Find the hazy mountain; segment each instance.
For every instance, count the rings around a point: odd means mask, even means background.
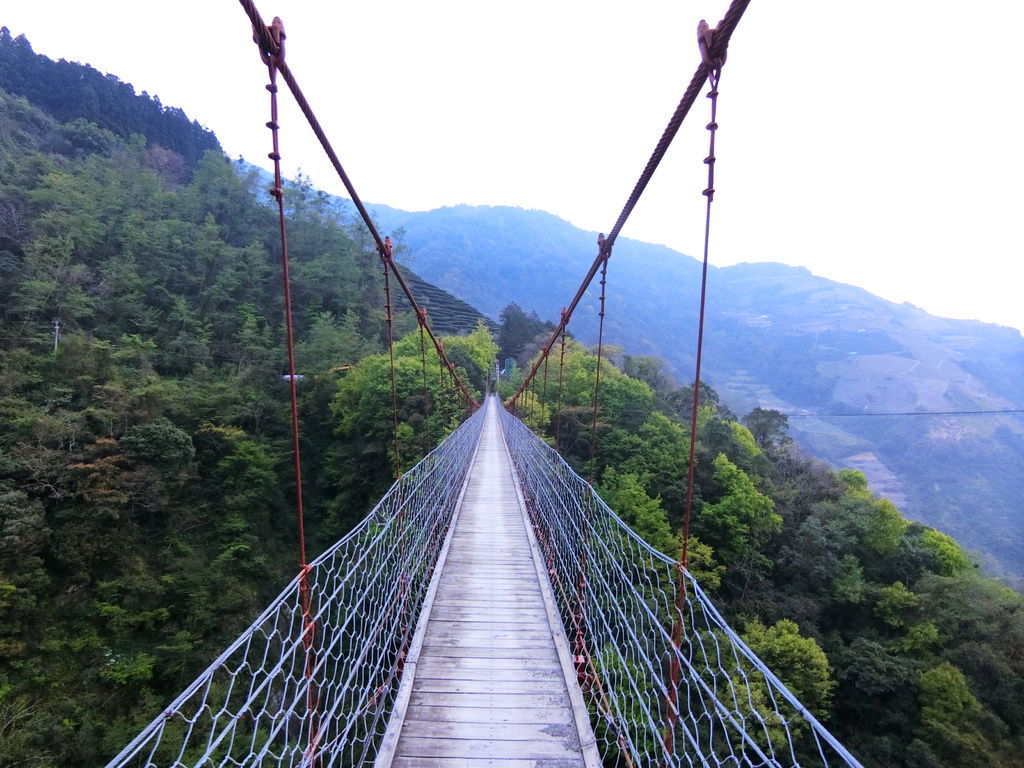
[[[871,416],[867,414],[1024,409],[1024,339],[1018,331],[985,323],[937,318],[909,304],[895,304],[857,288],[817,277],[806,270],[772,262],[710,269],[705,377],[741,415],[757,404],[789,413],[792,434],[810,451],[836,465],[857,467],[868,474],[875,490],[892,498],[908,515],[951,532],[967,546],[981,551],[988,568],[1019,582],[1024,576],[1024,415]],[[596,232],[583,231],[548,213],[513,208],[456,206],[417,214],[371,205],[380,223],[391,231],[402,227],[411,265],[424,278],[442,286],[494,318],[510,300],[553,320],[571,297],[596,252]],[[607,339],[633,353],[663,357],[681,381],[692,377],[700,267],[698,261],[665,247],[620,238],[609,265]],[[576,312],[571,328],[584,341],[593,342],[597,331],[593,289]]]

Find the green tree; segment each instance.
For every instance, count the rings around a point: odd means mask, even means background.
[[[952,537],[931,528],[922,531],[921,540],[924,547],[933,557],[936,572],[944,576],[952,576],[971,568],[971,562],[961,547]]]
[[[888,499],[878,499],[873,501],[866,542],[875,553],[881,555],[890,555],[896,553],[909,526],[908,522]]]
[[[756,489],[751,479],[722,453],[714,459],[714,479],[723,490],[717,503],[703,503],[696,516],[696,532],[701,538],[714,548],[724,563],[729,564],[737,561],[763,546],[771,535],[781,530],[782,518],[774,512],[774,504],[770,498]]]
[[[619,473],[612,466],[604,470],[598,492],[607,504],[643,538],[652,546],[677,561],[681,550],[679,538],[672,532],[665,512],[660,503],[660,499],[648,496],[638,475],[631,473]]]
[[[358,317],[354,310],[350,310],[339,320],[332,312],[321,312],[317,314],[306,337],[298,346],[297,355],[299,368],[310,373],[323,373],[332,368],[353,364],[369,353],[373,351],[373,345],[367,343],[360,333]]]
[[[786,434],[788,427],[788,416],[776,410],[756,407],[742,419],[742,423],[750,430],[758,446],[764,450],[770,450],[783,444],[789,439]]]
[[[851,554],[845,554],[840,560],[832,582],[831,589],[833,600],[840,604],[846,603],[855,604],[863,601],[867,587],[862,567],[856,556]]]
[[[687,437],[682,427],[661,413],[653,411],[637,429],[612,428],[601,442],[602,456],[608,464],[643,478],[644,487],[650,495],[661,497],[676,524],[680,525],[685,490]]]
[[[130,460],[146,463],[158,467],[165,472],[172,472],[186,465],[195,456],[195,450],[190,436],[164,418],[156,421],[135,426],[128,430],[119,442],[121,448]]]
[[[692,535],[688,540],[687,555],[687,569],[694,577],[706,592],[713,592],[721,586],[723,576],[726,570],[725,566],[718,564],[714,557],[714,550]]]
[[[551,323],[542,321],[535,312],[527,313],[514,302],[506,306],[499,315],[500,327],[497,338],[497,343],[502,359],[507,357],[518,358],[526,346],[542,331],[553,332],[554,327]]]
[[[781,620],[769,627],[756,620],[746,624],[742,637],[744,641],[773,672],[777,675],[805,706],[818,715],[826,715],[831,709],[836,682],[832,678],[827,655],[813,638],[801,636],[797,623],[787,620]]]
[[[874,611],[888,625],[896,629],[905,625],[907,615],[920,606],[920,597],[907,589],[902,582],[896,581],[892,585],[880,588]]]
[[[949,662],[942,662],[937,666],[921,672],[918,676],[919,701],[921,706],[921,726],[926,736],[937,740],[941,750],[946,757],[956,759],[960,764],[993,765],[986,740],[978,729],[977,721],[982,709],[979,702],[971,692],[963,673]]]

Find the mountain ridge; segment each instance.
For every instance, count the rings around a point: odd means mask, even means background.
[[[750,261],[726,267],[710,266],[704,366],[706,379],[737,412],[768,406],[788,414],[793,435],[809,452],[835,465],[865,470],[875,489],[892,497],[911,517],[946,530],[981,552],[986,568],[1019,584],[1024,577],[1024,513],[1016,500],[1024,497],[1024,484],[1013,469],[1024,464],[1024,419],[1019,414],[955,415],[954,411],[998,411],[1024,408],[1024,336],[1016,329],[980,321],[939,318],[908,302],[894,303],[858,287],[817,276],[805,267]],[[510,300],[546,319],[556,319],[596,254],[596,233],[580,229],[551,213],[506,206],[450,206],[425,212],[404,212],[386,205],[368,206],[383,228],[399,232],[415,271],[494,318]],[[609,264],[605,341],[637,354],[662,357],[680,382],[692,377],[701,263],[668,247],[620,237]],[[569,327],[586,343],[596,343],[596,293],[593,287],[584,295]],[[918,416],[883,415],[892,413],[922,413]]]

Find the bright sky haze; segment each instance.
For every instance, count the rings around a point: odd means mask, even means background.
[[[1024,25],[1024,5],[988,0],[968,4],[909,0],[871,0],[842,4],[796,0],[753,0],[732,40],[720,90],[711,262],[720,266],[746,261],[779,261],[950,317],[978,319],[1024,329],[1024,235],[1024,149],[1019,78],[1024,71],[1019,31]],[[695,30],[701,17],[715,25],[729,4],[724,0],[605,2],[523,0],[515,5],[464,0],[348,2],[341,0],[258,0],[265,19],[280,15],[287,29],[287,59],[364,200],[415,211],[462,203],[544,209],[592,231],[610,229],[699,61]],[[181,109],[216,132],[227,154],[266,166],[269,144],[266,72],[251,41],[248,20],[235,0],[181,0],[166,4],[121,0],[4,2],[0,23],[29,38],[38,53],[89,63]],[[665,244],[696,257],[701,255],[708,102],[700,98],[622,235]],[[282,98],[282,152],[287,175],[304,170],[318,187],[343,195],[341,186],[287,93]]]

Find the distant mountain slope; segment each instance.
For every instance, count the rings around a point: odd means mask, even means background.
[[[941,319],[908,304],[894,304],[855,287],[816,277],[806,270],[769,262],[710,269],[706,349],[706,377],[740,413],[760,404],[787,412],[793,435],[813,453],[835,464],[860,468],[868,474],[876,490],[892,497],[908,515],[946,530],[981,552],[989,569],[1020,582],[1024,574],[1024,419],[1019,415],[867,416],[876,413],[969,411],[1024,408],[1024,338],[1015,330],[977,322]],[[581,230],[550,214],[513,208],[456,206],[417,214],[371,205],[381,225],[390,230],[401,228],[416,271],[494,317],[510,300],[553,320],[570,297],[596,252],[596,233]],[[607,339],[634,353],[664,357],[681,381],[692,377],[699,271],[698,261],[665,247],[620,238],[609,266]],[[575,315],[571,329],[584,340],[593,342],[597,330],[593,290]]]
[[[444,290],[424,280],[413,272],[403,269],[403,275],[408,283],[417,302],[427,309],[430,326],[436,333],[447,335],[464,335],[473,331],[481,319],[491,330],[496,330],[497,324],[470,305]],[[409,303],[400,291],[395,305],[400,309],[409,309]]]
[[[471,333],[481,319],[489,328],[496,332],[498,325],[492,318],[450,292],[422,278],[406,263],[402,269],[403,276],[409,285],[417,302],[427,309],[430,326],[436,333],[447,335],[465,335]],[[349,200],[316,192],[317,200],[357,228],[363,226]],[[252,174],[261,179],[264,186],[272,185],[273,177],[268,171],[240,159],[237,164],[243,174]],[[409,311],[411,307],[400,287],[395,283],[392,288],[396,311]],[[303,181],[293,189],[301,195],[311,193],[311,189],[302,190]],[[386,206],[378,206],[385,211],[394,211]],[[289,192],[284,199],[291,200]]]

